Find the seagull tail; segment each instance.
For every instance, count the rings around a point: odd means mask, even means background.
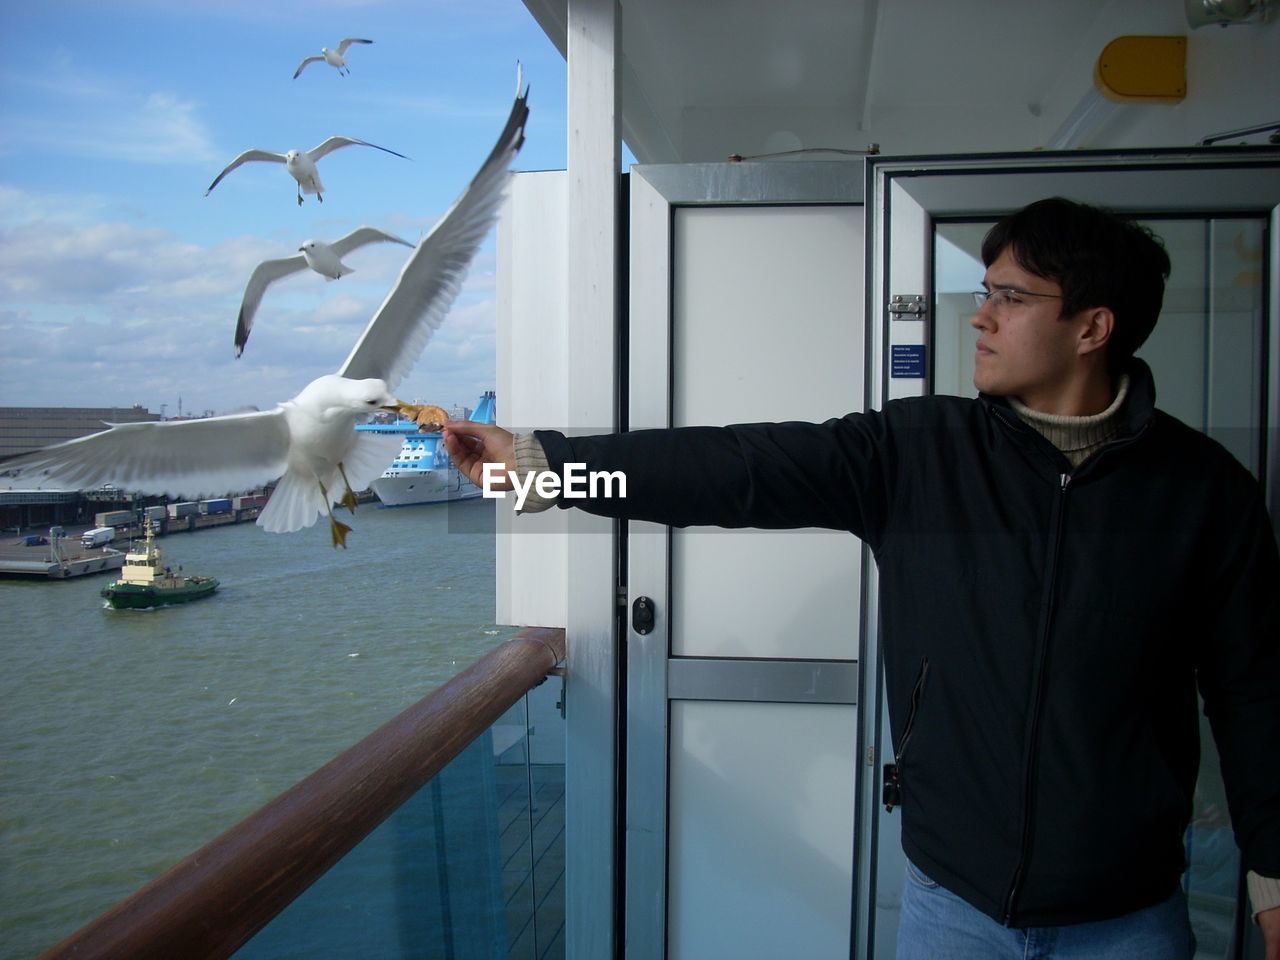
[[[266,531],[276,533],[288,533],[314,525],[318,518],[326,512],[326,505],[318,483],[313,477],[304,477],[289,469],[281,478],[256,523]]]

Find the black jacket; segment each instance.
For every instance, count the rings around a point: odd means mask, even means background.
[[[1151,371],[1135,360],[1123,434],[1076,469],[999,398],[929,397],[888,402],[882,410],[814,424],[797,423],[685,428],[571,439],[550,431],[538,434],[553,470],[571,462],[627,474],[627,498],[562,501],[602,514],[683,526],[826,527],[850,531],[870,544],[880,571],[882,634],[890,719],[899,775],[905,852],[926,874],[998,921],[1017,927],[1101,920],[1156,903],[1173,893],[1184,867],[1184,842],[1199,762],[1197,681],[1219,749],[1235,835],[1248,869],[1280,877],[1280,559],[1259,484],[1221,445],[1155,409]]]

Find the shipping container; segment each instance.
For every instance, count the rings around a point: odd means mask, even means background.
[[[95,514],[95,527],[114,527],[132,524],[135,518],[133,510],[115,510],[111,511],[99,512]]]
[[[168,516],[166,506],[161,505],[146,507],[144,511],[144,516],[148,519],[157,522],[164,520]]]
[[[168,505],[167,509],[169,518],[179,518],[193,516],[199,514],[199,505],[195,502],[181,502]]]
[[[228,498],[218,498],[200,502],[200,513],[211,515],[229,513],[232,509],[232,501]]]

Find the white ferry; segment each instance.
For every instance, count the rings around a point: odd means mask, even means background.
[[[441,432],[419,432],[417,424],[407,420],[398,420],[390,423],[359,424],[356,429],[365,432],[403,435],[402,446],[395,459],[383,474],[372,482],[371,487],[383,506],[402,506],[467,499],[481,496],[482,491],[454,466],[443,446]],[[450,417],[485,423],[495,423],[496,393],[488,390],[483,394],[475,411],[469,414],[465,409],[450,410]]]

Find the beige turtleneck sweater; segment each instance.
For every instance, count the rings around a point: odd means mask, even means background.
[[[1123,375],[1119,382],[1115,398],[1107,408],[1098,414],[1087,416],[1068,416],[1048,414],[1030,409],[1015,397],[1008,397],[1011,406],[1021,419],[1046,438],[1063,453],[1074,468],[1100,449],[1120,432],[1123,426],[1123,419],[1120,414],[1129,389],[1130,381],[1128,375]]]

